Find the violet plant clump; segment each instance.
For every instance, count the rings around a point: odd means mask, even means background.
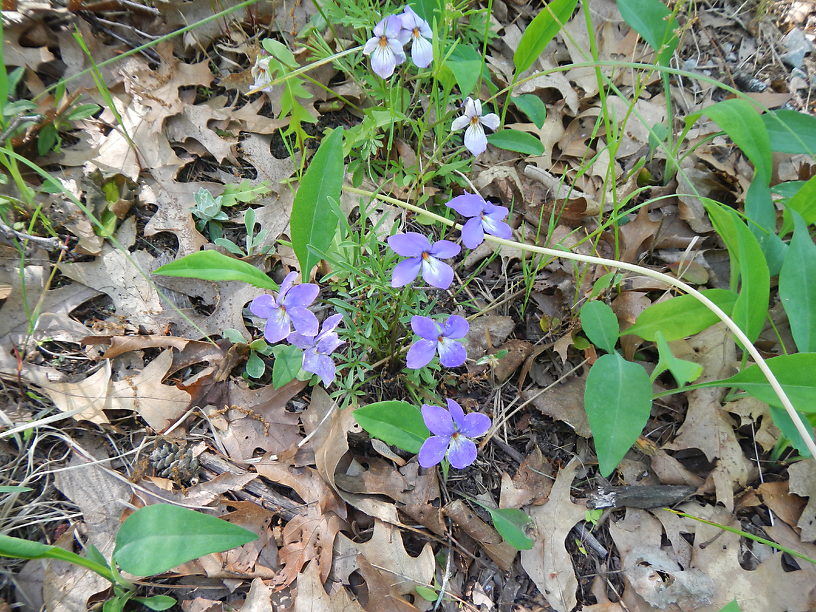
[[[457,469],[464,469],[473,463],[477,456],[477,448],[471,438],[482,436],[488,431],[491,425],[491,420],[487,415],[480,413],[472,413],[465,415],[460,405],[452,399],[446,399],[447,410],[439,406],[423,404],[421,410],[425,424],[433,435],[426,439],[419,451],[418,460],[421,467],[430,468],[447,458],[451,466]]]
[[[295,272],[290,272],[280,286],[280,290],[275,298],[268,294],[264,294],[253,299],[250,305],[250,310],[255,316],[267,320],[264,335],[267,342],[274,344],[286,338],[292,331],[292,326],[298,333],[308,336],[315,336],[318,332],[318,319],[308,308],[316,298],[319,292],[318,286],[311,283],[306,283],[293,286],[294,280],[299,275]]]

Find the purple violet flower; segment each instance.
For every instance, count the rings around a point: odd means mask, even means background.
[[[440,463],[446,455],[452,467],[459,469],[464,469],[475,461],[477,454],[476,446],[470,438],[484,435],[491,426],[491,420],[487,415],[480,413],[472,413],[465,415],[460,405],[451,399],[447,399],[448,410],[438,406],[423,404],[421,408],[424,422],[433,435],[427,438],[420,449],[418,459],[421,467],[428,468]]]
[[[336,367],[331,357],[333,352],[344,343],[334,331],[342,319],[343,314],[336,314],[329,317],[324,321],[320,333],[313,337],[295,332],[289,335],[287,339],[292,344],[304,350],[302,365],[303,370],[318,375],[327,388],[335,378]]]
[[[414,332],[421,338],[411,346],[407,354],[407,368],[418,369],[423,367],[431,361],[437,352],[441,363],[444,367],[457,367],[463,365],[466,360],[466,350],[462,343],[456,341],[456,339],[464,338],[470,328],[466,319],[457,315],[451,315],[441,327],[432,318],[421,316],[413,316],[411,320],[411,326]]]
[[[432,30],[427,22],[423,19],[410,7],[406,6],[403,13],[399,16],[402,21],[402,26],[405,31],[409,32],[412,43],[411,48],[411,54],[412,60],[417,67],[421,68],[425,68],[432,62],[433,56],[433,48],[430,41],[433,36]]]
[[[464,225],[461,232],[463,244],[468,248],[473,249],[483,242],[485,233],[501,238],[512,239],[512,230],[508,224],[503,221],[509,213],[508,208],[494,205],[486,201],[478,194],[466,193],[456,197],[447,203],[447,206],[452,208],[462,216],[471,217]]]
[[[274,344],[286,338],[291,332],[293,327],[297,332],[306,336],[313,336],[317,334],[319,325],[316,317],[308,308],[318,295],[319,289],[317,285],[309,283],[293,286],[294,279],[298,276],[298,272],[290,272],[280,285],[280,289],[276,299],[267,293],[253,299],[249,307],[251,312],[256,316],[267,320],[264,336],[267,342]]]
[[[411,33],[403,28],[403,22],[399,16],[391,15],[381,20],[373,29],[373,37],[368,40],[363,49],[364,55],[371,55],[371,66],[373,71],[384,79],[392,75],[396,66],[404,62],[406,58],[403,48],[410,38]]]
[[[392,277],[392,287],[402,287],[412,282],[421,271],[423,278],[428,284],[441,289],[448,289],[453,279],[453,269],[447,264],[441,261],[440,258],[446,259],[456,256],[462,249],[456,244],[447,240],[439,240],[432,244],[424,235],[414,232],[401,233],[388,237],[388,244],[397,254],[408,258],[395,266]]]
[[[492,113],[483,116],[481,102],[467,97],[465,103],[464,114],[453,121],[451,129],[455,131],[467,127],[464,137],[464,145],[475,157],[485,151],[487,144],[487,139],[482,126],[485,126],[493,130],[497,129],[500,123],[500,119],[496,114]]]

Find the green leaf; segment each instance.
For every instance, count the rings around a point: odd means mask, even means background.
[[[540,139],[526,132],[510,129],[500,129],[487,137],[488,142],[492,145],[502,149],[529,155],[540,155],[544,153],[544,146]]]
[[[816,353],[798,353],[790,355],[782,355],[765,361],[778,380],[794,406],[801,413],[816,413],[816,358]],[[703,383],[696,387],[709,387],[726,386],[739,388],[763,402],[781,407],[781,403],[758,366],[754,364],[742,370],[731,378]]]
[[[130,599],[129,594],[121,594],[113,597],[104,602],[102,610],[104,612],[124,612],[125,606]]]
[[[803,217],[807,224],[816,223],[816,175],[802,185],[800,189],[785,202],[785,206],[790,210],[798,212]]]
[[[506,543],[518,550],[528,550],[532,548],[534,544],[534,540],[528,537],[525,532],[525,527],[532,522],[530,517],[520,510],[516,509],[495,509],[479,504],[490,513],[494,526]]]
[[[740,607],[735,599],[724,606],[719,612],[742,612]]]
[[[791,110],[777,110],[764,113],[761,117],[768,132],[771,150],[775,152],[812,155],[816,154],[816,117],[811,115]]]
[[[546,119],[546,106],[539,96],[531,94],[522,94],[511,98],[511,100],[540,130],[543,126]]]
[[[149,576],[165,572],[183,563],[211,553],[229,550],[257,539],[257,535],[243,528],[212,516],[181,507],[165,504],[156,504],[141,508],[128,517],[122,524],[117,534],[113,558],[122,570],[138,576]]]
[[[549,43],[569,20],[577,4],[577,0],[554,0],[544,6],[537,16],[533,19],[523,33],[513,57],[516,76],[528,69],[544,50]]]
[[[423,443],[431,434],[425,424],[420,410],[414,406],[404,401],[384,401],[367,405],[354,411],[354,416],[358,423],[372,436],[411,453],[418,453]]]
[[[788,318],[793,338],[799,352],[816,352],[816,247],[810,234],[806,223],[798,213],[792,212],[795,229],[779,275],[779,295]]]
[[[16,486],[0,485],[0,493],[18,493],[29,492],[33,490],[31,488],[23,486]]]
[[[168,610],[176,604],[176,600],[172,597],[164,595],[155,595],[148,597],[133,597],[132,600],[138,602],[152,610],[159,611]]]
[[[55,546],[51,546],[28,540],[4,535],[0,535],[0,556],[15,558],[32,559],[49,558],[75,564],[90,569],[110,581],[116,582],[109,567],[78,555],[74,553]]]
[[[74,121],[87,118],[94,115],[100,110],[100,106],[92,103],[78,105],[68,113],[68,120]]]
[[[637,335],[645,340],[656,341],[658,331],[662,332],[667,341],[682,339],[700,332],[719,321],[718,317],[691,295],[682,295],[652,305],[645,309],[638,317],[635,324],[623,331],[621,335]],[[700,292],[713,302],[729,316],[737,299],[737,293],[722,289],[711,289]]]
[[[300,371],[303,359],[303,350],[295,346],[281,344],[273,347],[272,351],[275,357],[272,375],[272,383],[275,388],[280,388],[294,379]]]
[[[785,409],[770,405],[769,409],[774,425],[778,428],[787,442],[803,457],[811,457],[810,451],[792,420]],[[812,439],[816,440],[816,435],[814,435],[814,423],[816,423],[816,413],[809,415],[801,415],[803,423],[808,430]]]
[[[319,261],[319,257],[310,250],[310,246],[322,252],[327,250],[331,243],[337,227],[338,219],[328,206],[328,197],[339,201],[343,178],[343,128],[336,128],[320,145],[303,177],[302,181],[295,196],[290,219],[290,234],[293,249],[300,263],[304,283],[308,281],[311,270]]]
[[[656,341],[659,353],[659,360],[652,373],[650,379],[653,381],[663,372],[668,369],[671,373],[678,385],[681,387],[697,379],[702,374],[703,368],[700,364],[690,361],[681,359],[674,356],[669,345],[662,332],[658,330],[656,333],[657,337]]]
[[[615,352],[615,346],[620,333],[619,325],[616,315],[608,305],[600,301],[591,301],[584,304],[580,312],[580,319],[583,330],[590,341],[596,346],[609,353]]]
[[[715,228],[725,243],[732,259],[732,270],[735,263],[739,273],[740,288],[731,316],[752,342],[759,336],[765,324],[770,293],[770,272],[763,252],[756,238],[733,209],[726,208],[712,201],[706,201],[704,204]]]
[[[247,360],[245,367],[246,374],[252,378],[259,378],[265,373],[266,365],[256,351],[252,350]]]
[[[617,6],[622,16],[628,25],[638,32],[641,36],[657,54],[657,63],[666,67],[675,50],[679,40],[675,33],[678,27],[677,20],[660,0],[617,0]]]
[[[278,285],[264,273],[247,262],[235,259],[213,250],[206,250],[193,253],[158,268],[154,273],[160,275],[191,278],[213,281],[241,281],[263,289],[278,290]]]
[[[439,593],[432,588],[422,585],[417,585],[415,589],[418,595],[424,599],[429,602],[435,602],[439,597]]]
[[[652,386],[645,369],[638,364],[627,361],[617,353],[603,355],[593,364],[587,377],[584,398],[584,403],[599,463],[599,470],[602,476],[608,477],[640,435],[648,420],[651,408]]]
[[[469,96],[475,86],[483,67],[482,54],[472,47],[464,44],[459,44],[456,47],[445,60],[445,65],[452,73],[462,96],[465,97]]]
[[[245,343],[246,341],[244,337],[241,332],[232,328],[228,328],[223,331],[222,336],[227,339],[234,344],[239,343]]]

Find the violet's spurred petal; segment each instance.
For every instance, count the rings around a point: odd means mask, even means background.
[[[512,239],[512,228],[506,223],[502,221],[496,220],[486,216],[483,220],[482,224],[485,231],[491,235],[508,240]]]
[[[449,439],[445,437],[435,436],[430,436],[422,445],[419,452],[418,459],[420,466],[427,469],[441,462],[444,457],[448,447]]]
[[[500,119],[497,114],[492,113],[488,114],[480,117],[480,123],[485,126],[492,130],[496,130],[500,124]]]
[[[473,99],[473,103],[474,113],[477,116],[481,117],[482,113],[482,105],[479,99]]]
[[[474,249],[484,241],[484,231],[482,221],[480,217],[471,217],[463,226],[461,232],[462,242],[468,249]]]
[[[453,269],[447,264],[433,257],[429,257],[423,260],[421,265],[423,278],[428,284],[441,289],[447,289],[450,285],[454,277]]]
[[[477,156],[486,150],[487,144],[487,139],[481,124],[471,124],[465,132],[464,141],[465,147],[475,156]]]
[[[278,310],[278,306],[272,296],[267,294],[263,294],[253,299],[250,304],[249,308],[252,314],[263,319],[267,319],[275,315],[276,311]]]
[[[293,272],[288,273],[280,285],[280,289],[278,295],[277,302],[282,303],[285,296],[288,292],[292,286],[298,275],[294,270]]]
[[[464,416],[463,423],[460,425],[459,430],[462,435],[473,438],[484,435],[489,429],[491,425],[491,420],[486,414],[474,412]]]
[[[387,240],[389,247],[400,256],[409,257],[416,257],[421,256],[423,252],[428,252],[431,248],[431,244],[428,239],[422,234],[415,232],[409,232],[390,236]]]
[[[470,120],[465,114],[454,119],[451,126],[451,131],[455,131],[460,130],[464,128],[470,124]]]
[[[469,325],[466,319],[458,315],[450,315],[442,327],[442,335],[447,338],[464,338],[469,330]]]
[[[485,202],[483,198],[477,194],[472,194],[467,192],[450,200],[446,205],[454,210],[461,215],[467,217],[473,217],[478,215],[485,209]]]
[[[421,410],[426,427],[435,435],[449,437],[456,431],[451,415],[449,411],[439,406],[423,404]]]
[[[305,371],[310,372],[319,376],[325,386],[329,386],[335,377],[336,367],[331,358],[325,355],[320,355],[307,350],[304,354],[302,366]]]
[[[420,339],[411,346],[406,356],[406,364],[409,369],[418,369],[423,367],[429,363],[436,354],[437,344],[435,340]]]
[[[439,355],[441,364],[446,367],[459,367],[465,363],[467,357],[465,347],[458,341],[451,339],[444,338],[438,342],[437,348]]]
[[[287,293],[282,302],[285,307],[290,308],[296,306],[306,307],[312,304],[319,292],[319,288],[316,284],[308,283],[293,286]]]
[[[432,256],[441,259],[446,259],[454,257],[460,253],[461,247],[457,244],[451,241],[445,240],[439,240],[434,243],[428,253]]]
[[[421,68],[425,68],[431,64],[433,59],[433,47],[430,41],[420,36],[414,36],[411,48],[411,54],[412,60],[417,67]]]
[[[311,311],[304,307],[300,306],[287,307],[287,312],[294,328],[297,332],[306,336],[314,336],[318,333],[319,327],[319,323],[316,316]]]
[[[474,442],[463,436],[456,436],[450,440],[448,455],[448,459],[452,467],[459,469],[464,469],[473,463],[477,456],[477,449]]]
[[[273,344],[279,342],[288,336],[291,331],[291,326],[289,317],[287,313],[281,309],[278,309],[276,314],[268,319],[264,332],[265,339],[268,343]]]
[[[371,66],[373,71],[379,76],[384,79],[389,78],[394,72],[397,62],[395,55],[389,46],[382,47],[379,43],[371,55]]]
[[[412,282],[418,275],[422,266],[422,257],[412,257],[399,263],[393,268],[391,286],[394,287],[402,287]]]
[[[441,332],[440,328],[434,320],[428,317],[416,315],[411,318],[411,326],[413,331],[422,338],[430,340],[436,341]]]
[[[479,116],[481,113],[481,107],[479,102],[479,111],[476,110],[476,103],[472,98],[468,97],[465,101],[464,114],[469,120],[475,116]]]
[[[450,399],[446,399],[447,408],[456,427],[457,432],[464,423],[464,412],[460,405],[454,400]]]

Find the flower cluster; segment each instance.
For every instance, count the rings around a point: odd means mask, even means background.
[[[285,339],[291,344],[304,350],[302,365],[303,370],[318,375],[327,387],[335,377],[336,368],[331,356],[334,351],[344,343],[334,330],[343,318],[341,314],[332,315],[325,320],[321,329],[316,316],[308,308],[317,297],[319,290],[318,285],[306,283],[293,286],[297,273],[292,271],[285,278],[276,297],[266,294],[257,297],[251,302],[249,307],[252,314],[267,321],[263,336],[269,344],[275,344]]]
[[[410,40],[411,44],[411,56],[413,63],[421,69],[429,66],[433,58],[433,48],[430,42],[433,36],[432,31],[428,23],[409,7],[405,7],[401,14],[388,16],[381,20],[373,29],[373,36],[364,44],[363,54],[371,56],[371,66],[373,71],[382,78],[389,78],[394,72],[395,68],[407,59],[403,48]]]

